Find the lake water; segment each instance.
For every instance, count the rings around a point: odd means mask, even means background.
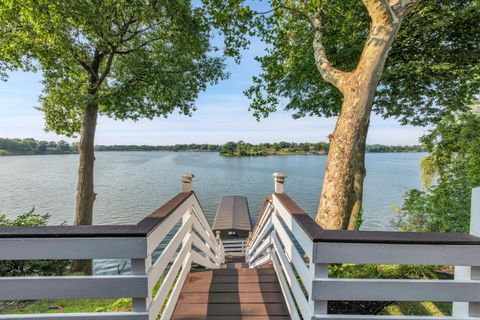
[[[326,156],[281,156],[259,157],[222,157],[215,153],[131,152],[97,152],[96,156],[95,187],[97,194],[94,210],[94,224],[119,224],[136,223],[178,193],[181,188],[180,176],[182,172],[191,172],[195,175],[193,186],[208,217],[212,222],[222,195],[247,195],[253,220],[257,216],[266,195],[273,191],[273,172],[282,171],[288,175],[284,189],[307,213],[314,217],[318,204],[326,161]],[[11,217],[35,207],[37,213],[50,213],[50,224],[72,223],[74,214],[78,155],[42,155],[29,156],[0,157],[0,213]],[[421,187],[419,161],[425,155],[421,153],[398,153],[376,154],[371,153],[366,155],[367,176],[365,182],[363,230],[395,230],[391,222],[396,216],[392,206],[402,204],[403,195],[408,189]],[[111,263],[96,263],[96,272],[102,272],[112,267]]]

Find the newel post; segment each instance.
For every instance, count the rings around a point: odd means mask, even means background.
[[[480,187],[472,189],[471,209],[470,234],[475,236],[480,237]],[[480,302],[469,302],[469,317],[480,317]],[[480,266],[472,266],[470,272],[470,280],[480,280]]]
[[[472,189],[471,211],[471,216],[470,233],[475,236],[480,237],[480,187],[479,187]]]
[[[480,187],[472,189],[471,204],[470,230],[470,234],[475,236],[480,237]],[[480,317],[480,303],[472,302],[468,303],[462,302],[453,302],[453,317]],[[480,280],[480,266],[464,267],[466,266],[455,266],[455,280]]]
[[[275,183],[274,193],[284,193],[284,183],[287,176],[282,172],[276,172],[273,174]]]
[[[194,175],[190,173],[183,173],[181,177],[182,177],[182,192],[191,192],[192,190],[192,181],[194,177]]]

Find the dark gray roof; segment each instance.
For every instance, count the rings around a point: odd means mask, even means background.
[[[248,205],[247,198],[242,196],[224,196],[218,208],[213,226],[213,230],[229,230],[233,229],[238,230],[251,230],[251,225],[250,214]]]

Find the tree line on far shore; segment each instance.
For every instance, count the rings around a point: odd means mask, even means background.
[[[253,144],[242,141],[234,142],[230,141],[222,145],[218,144],[186,144],[164,145],[99,145],[95,146],[95,151],[153,151],[192,152],[218,152],[222,155],[229,156],[257,156],[278,155],[301,154],[312,154],[321,155],[328,154],[329,144],[325,142],[307,143],[286,142]],[[78,153],[78,143],[69,143],[63,140],[57,141],[39,141],[32,138],[19,139],[21,138],[0,138],[0,155],[22,155],[63,154]],[[397,145],[385,145],[375,144],[373,145],[367,145],[367,152],[381,153],[394,152],[423,152],[427,149],[420,145],[405,146]]]
[[[0,137],[0,155],[25,155],[48,154],[61,154],[78,153],[78,143],[69,143],[63,140],[57,141],[39,141],[32,138],[28,138],[22,139],[16,138],[12,139]]]
[[[329,144],[325,142],[311,143],[303,143],[287,142],[283,141],[278,143],[263,143],[255,145],[241,141],[236,142],[228,142],[220,147],[220,155],[231,156],[256,156],[279,155],[300,154],[327,155],[329,148]],[[425,147],[418,145],[405,146],[399,145],[385,145],[375,144],[373,145],[367,145],[366,151],[369,152],[379,153],[396,152],[424,152],[426,151]]]

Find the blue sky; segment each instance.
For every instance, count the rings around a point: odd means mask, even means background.
[[[251,49],[243,52],[243,61],[239,66],[229,59],[227,62],[227,69],[231,74],[229,79],[209,88],[201,94],[197,102],[198,109],[191,118],[174,114],[167,119],[142,120],[137,122],[129,121],[121,122],[103,117],[99,118],[96,136],[96,144],[139,144],[164,145],[182,143],[213,143],[218,144],[233,140],[242,140],[253,143],[286,141],[303,142],[327,141],[327,135],[333,131],[335,119],[308,117],[296,120],[291,118],[291,113],[280,110],[258,123],[248,110],[249,100],[243,95],[243,91],[250,86],[252,76],[262,71],[253,57],[263,54],[263,44],[254,41]],[[42,89],[41,74],[15,72],[10,75],[8,82],[0,82],[0,137],[19,138],[30,137],[43,140],[58,140],[77,141],[44,130],[43,113],[33,108],[39,105],[38,98]],[[397,125],[396,120],[385,120],[373,115],[367,143],[394,144],[418,144],[418,138],[426,131],[422,128]]]

